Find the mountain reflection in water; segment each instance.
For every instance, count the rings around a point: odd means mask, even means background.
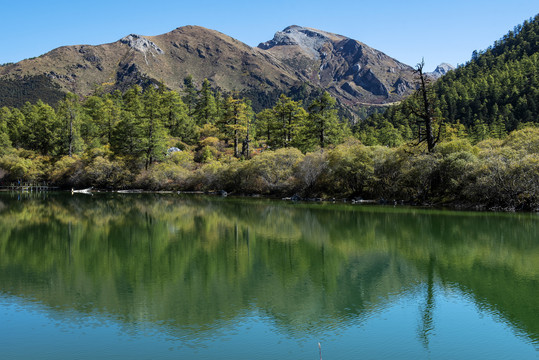
[[[427,349],[436,333],[437,294],[455,290],[505,325],[539,350],[539,256],[538,217],[534,214],[469,213],[400,208],[330,204],[299,204],[259,199],[238,199],[170,194],[98,194],[92,197],[54,194],[40,196],[0,194],[0,294],[40,304],[53,317],[67,316],[73,319],[100,314],[119,323],[126,332],[148,327],[174,338],[194,342],[218,336],[222,328],[253,315],[272,325],[288,338],[301,339],[340,333],[363,324],[408,296],[420,299],[415,338]]]

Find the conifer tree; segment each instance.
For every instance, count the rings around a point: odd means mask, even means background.
[[[59,132],[60,126],[55,112],[53,108],[39,100],[34,106],[27,102],[23,108],[23,112],[25,119],[25,125],[23,128],[23,146],[28,149],[37,151],[44,155],[53,155],[57,148],[59,141]]]
[[[123,97],[123,105],[120,116],[120,119],[116,125],[113,132],[111,147],[116,153],[129,156],[133,158],[137,158],[143,150],[141,140],[142,136],[141,119],[143,111],[143,105],[141,99],[142,89],[136,85],[126,91]]]
[[[233,140],[234,156],[239,158],[239,145],[240,139],[244,139],[247,134],[247,128],[249,120],[249,111],[248,106],[244,100],[236,99],[230,96],[226,99],[225,104],[224,115],[218,125],[224,135],[226,142]]]
[[[270,143],[275,148],[288,147],[298,145],[296,139],[300,125],[303,124],[307,116],[306,111],[301,106],[301,102],[291,100],[290,98],[282,94],[273,109],[274,116],[273,119],[273,125],[270,127],[275,130],[275,135]]]
[[[187,143],[193,144],[198,140],[199,132],[194,120],[188,115],[188,110],[186,105],[182,100],[178,93],[173,91],[167,91],[162,94],[161,105],[163,113],[164,124],[171,136],[177,137]]]
[[[326,90],[319,98],[315,99],[309,107],[309,114],[305,125],[303,141],[302,147],[306,147],[309,143],[317,145],[321,148],[324,148],[328,145],[338,143],[344,134],[344,125],[339,123],[337,115],[337,110],[335,109],[336,101]]]
[[[24,115],[19,109],[15,108],[10,109],[5,106],[2,110],[2,116],[4,119],[6,128],[6,132],[13,147],[23,147],[23,137],[25,126],[25,122],[26,120]]]
[[[184,95],[182,99],[187,106],[188,116],[192,117],[195,111],[197,99],[197,92],[192,75],[188,75],[184,80],[184,86],[183,91]]]
[[[61,123],[60,136],[60,145],[59,154],[66,154],[71,157],[74,153],[79,152],[82,148],[82,141],[80,131],[83,111],[77,95],[70,93],[68,93],[62,101],[58,105],[57,115],[60,123]]]
[[[145,168],[147,169],[151,163],[163,157],[166,151],[165,144],[167,133],[162,120],[163,110],[161,106],[160,93],[156,91],[154,87],[150,86],[143,92],[142,103],[143,107],[140,121],[141,133],[141,145],[145,158]]]
[[[1,108],[0,109],[0,154],[4,152],[7,148],[11,147],[11,142],[9,138],[7,122],[7,119],[11,116],[11,112],[8,107],[3,107]]]
[[[195,119],[198,126],[202,126],[207,123],[214,124],[217,117],[218,113],[217,105],[209,82],[206,78],[203,83],[197,99],[193,116]]]

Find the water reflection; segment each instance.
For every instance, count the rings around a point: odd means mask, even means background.
[[[185,339],[211,338],[238,319],[255,314],[273,323],[280,332],[294,338],[311,337],[315,334],[341,332],[364,321],[408,295],[420,297],[416,336],[427,350],[436,331],[436,289],[456,288],[471,298],[478,307],[494,314],[537,346],[539,342],[539,265],[538,217],[532,214],[496,214],[464,213],[340,205],[300,204],[248,199],[224,199],[200,196],[99,194],[93,197],[60,195],[41,197],[0,194],[0,292],[26,299],[35,299],[59,316],[83,316],[98,313],[121,322],[127,331],[154,326],[174,337]]]

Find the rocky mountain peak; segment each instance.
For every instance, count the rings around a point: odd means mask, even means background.
[[[135,50],[139,51],[145,54],[149,52],[159,54],[161,55],[165,52],[154,43],[148,39],[142,36],[135,34],[131,34],[119,40],[120,42],[127,45],[131,48]]]
[[[259,49],[267,50],[277,46],[291,45],[295,45],[301,48],[305,52],[318,60],[320,57],[320,52],[325,44],[334,40],[340,40],[345,39],[344,37],[326,32],[310,28],[294,25],[293,25],[286,28],[282,31],[277,32],[272,40],[258,44]]]
[[[444,75],[448,72],[455,69],[455,67],[450,64],[446,63],[441,63],[443,64],[438,65],[434,71],[428,74],[435,78],[439,78]]]

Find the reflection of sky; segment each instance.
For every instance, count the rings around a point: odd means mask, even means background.
[[[226,323],[210,335],[199,339],[195,328],[191,334],[184,328],[183,337],[173,336],[166,328],[142,323],[130,325],[127,332],[125,323],[113,320],[102,314],[87,315],[53,309],[44,309],[41,305],[10,296],[0,297],[0,344],[3,358],[10,359],[106,359],[217,359],[318,359],[318,342],[321,342],[323,359],[533,359],[537,358],[539,347],[528,339],[513,332],[512,328],[488,310],[478,308],[469,296],[454,288],[442,289],[435,285],[432,312],[432,325],[426,335],[428,339],[426,344],[421,334],[425,297],[424,290],[396,296],[386,303],[384,308],[376,308],[371,312],[360,314],[344,328],[321,329],[317,326],[312,333],[290,334],[256,308]]]
[[[322,343],[324,359],[490,358],[528,359],[539,349],[536,310],[537,249],[536,220],[517,221],[517,216],[473,214],[481,220],[460,213],[406,212],[402,209],[344,207],[327,209],[318,205],[287,205],[227,200],[201,202],[159,197],[160,201],[122,197],[110,203],[94,197],[91,201],[69,198],[63,203],[55,198],[52,215],[47,203],[17,204],[1,214],[0,230],[0,359],[4,358],[4,348],[10,358],[84,358],[318,359],[318,340]]]

